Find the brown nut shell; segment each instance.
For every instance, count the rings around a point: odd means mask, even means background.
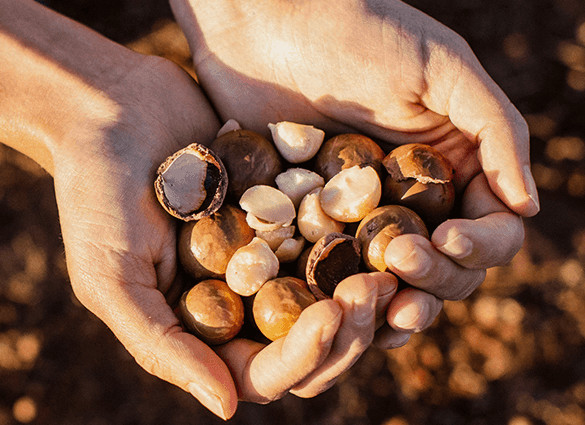
[[[154,184],[156,196],[163,207],[168,213],[175,217],[185,221],[199,220],[212,214],[220,208],[225,198],[228,186],[228,177],[226,169],[220,158],[206,146],[197,143],[193,143],[170,156],[159,166]]]
[[[359,272],[360,258],[360,245],[357,239],[351,236],[341,233],[330,233],[316,242],[311,251],[308,257],[306,268],[306,277],[309,288],[317,299],[324,299],[332,297],[335,289],[340,282],[347,277]]]
[[[371,139],[365,136],[357,134],[342,134],[329,139],[324,143],[316,156],[314,170],[323,177],[327,181],[342,170],[357,165],[361,167],[372,166],[375,170],[381,177],[383,168],[381,163],[384,158],[384,153],[381,147]]]
[[[217,138],[211,143],[210,147],[221,159],[227,170],[230,181],[228,189],[228,195],[232,201],[237,202],[245,191],[249,188],[256,185],[269,185],[274,186],[275,177],[282,172],[282,160],[273,144],[260,134],[249,130],[234,130],[224,134]]]
[[[199,282],[191,289],[183,294],[179,306],[179,311],[185,327],[194,334],[208,344],[213,345],[221,344],[230,340],[238,334],[244,322],[244,306],[241,298],[236,294],[221,280],[210,279]]]
[[[214,214],[195,222],[185,223],[179,232],[178,249],[179,259],[184,268],[196,279],[216,278],[224,279],[227,265],[236,250],[250,243],[255,235],[254,230],[250,228],[246,222],[246,213],[232,205],[226,204]]]
[[[402,181],[413,177],[422,183],[444,183],[449,181],[453,178],[454,168],[448,159],[440,152],[431,146],[424,144],[413,143],[399,146],[390,152],[383,160],[383,165],[395,181]]]
[[[308,290],[306,282],[300,279],[286,276],[288,277],[281,277],[267,281],[255,295],[253,306],[253,314],[256,325],[267,338],[273,341],[286,335],[297,320],[303,310],[316,301],[312,293]]]
[[[407,234],[418,234],[428,238],[429,236],[425,225],[421,218],[413,211],[405,207],[396,205],[386,205],[388,206],[379,207],[374,210],[363,219],[356,232],[356,237],[361,245],[362,257],[367,268],[372,271],[386,271],[387,269],[384,259],[385,250],[392,239],[400,235]]]
[[[411,178],[401,181],[396,181],[389,175],[384,182],[383,193],[383,199],[385,204],[398,204],[409,208],[416,212],[424,221],[427,225],[435,226],[446,220],[449,216],[453,208],[455,201],[455,190],[452,182],[440,183],[422,183],[415,179]]]

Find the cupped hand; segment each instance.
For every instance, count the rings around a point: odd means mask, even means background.
[[[539,211],[538,197],[529,164],[529,136],[525,120],[484,70],[465,41],[452,31],[421,12],[397,0],[356,0],[295,2],[267,0],[197,2],[193,0],[170,0],[174,12],[189,41],[200,82],[223,119],[236,118],[244,127],[267,133],[266,123],[287,120],[313,124],[332,133],[360,132],[392,144],[415,142],[432,144],[453,162],[456,170],[455,183],[462,205],[461,218],[442,223],[434,231],[430,241],[414,236],[401,236],[392,242],[386,256],[388,268],[414,287],[396,294],[388,310],[388,324],[375,337],[379,345],[389,347],[405,342],[407,333],[428,327],[441,309],[443,299],[460,299],[466,297],[483,281],[486,269],[509,261],[521,246],[524,238],[521,216],[532,216]]]
[[[316,303],[305,311],[288,336],[267,346],[247,340],[240,339],[213,349],[183,330],[167,299],[176,296],[176,288],[181,286],[176,267],[176,221],[164,212],[154,195],[153,184],[156,168],[167,156],[193,141],[209,143],[215,135],[219,122],[200,91],[188,76],[169,62],[153,58],[143,58],[125,78],[102,91],[93,117],[68,134],[62,150],[55,151],[54,162],[55,185],[69,272],[73,289],[80,301],[106,323],[145,370],[190,392],[215,414],[226,419],[235,413],[238,399],[263,403],[280,398],[292,389],[302,395],[316,395],[325,389],[358,358],[370,344],[374,334],[375,317],[383,314],[396,289],[396,279],[390,274],[353,276],[340,285],[333,299]]]
[[[226,363],[232,373],[241,399],[261,403],[267,403],[280,398],[290,392],[301,397],[312,397],[330,388],[341,374],[348,370],[370,345],[374,337],[377,321],[384,318],[387,307],[396,292],[398,282],[394,276],[388,273],[355,274],[340,282],[331,299],[318,301],[305,309],[287,335],[267,345],[245,339],[236,339],[217,347],[217,352]]]

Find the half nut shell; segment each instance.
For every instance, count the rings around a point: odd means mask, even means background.
[[[331,298],[337,285],[345,278],[359,272],[359,267],[361,258],[360,249],[360,245],[357,239],[351,236],[341,233],[332,233],[318,240],[313,247],[308,258],[306,268],[306,274],[307,282],[311,291],[317,299]]]
[[[220,208],[225,198],[228,186],[228,178],[226,170],[221,160],[215,153],[205,146],[197,143],[193,143],[170,156],[160,165],[157,171],[157,177],[154,184],[157,198],[165,210],[171,215],[184,221],[198,220],[212,214]]]

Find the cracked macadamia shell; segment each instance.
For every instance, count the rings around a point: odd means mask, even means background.
[[[253,308],[253,316],[256,324],[260,331],[269,339],[273,341],[286,335],[297,320],[304,309],[317,301],[309,290],[305,281],[294,277],[281,277],[267,281],[256,294],[254,299]]]
[[[384,153],[381,147],[371,139],[365,136],[357,134],[342,134],[327,140],[322,146],[315,159],[315,171],[322,176],[327,181],[342,170],[357,165],[361,167],[372,166],[381,177],[383,168],[381,163],[384,157]]]
[[[210,147],[221,159],[227,171],[229,179],[228,195],[232,201],[237,202],[242,195],[248,188],[258,184],[273,185],[275,177],[282,172],[282,159],[272,143],[260,134],[247,130],[234,130],[226,133],[217,138],[211,143]]]
[[[238,334],[244,322],[244,307],[241,298],[230,289],[224,281],[212,279],[199,282],[190,290],[184,293],[179,304],[179,311],[183,322],[188,330],[208,344],[213,345],[221,344],[230,340]]]
[[[386,271],[387,269],[384,259],[385,250],[392,239],[403,234],[418,234],[428,238],[429,236],[425,225],[421,218],[413,211],[405,207],[396,205],[387,205],[375,209],[362,220],[356,232],[356,238],[360,241],[362,256],[365,264],[368,269],[372,271]]]
[[[388,172],[388,176],[384,181],[383,197],[385,203],[397,204],[413,209],[429,226],[436,226],[448,218],[455,204],[455,190],[452,181],[454,170],[449,160],[441,153],[431,146],[423,144],[406,144],[394,149],[384,158],[383,163]]]
[[[312,248],[307,260],[306,269],[306,277],[309,288],[318,300],[332,297],[335,289],[340,282],[347,277],[358,273],[361,258],[360,251],[360,245],[357,239],[351,236],[340,233],[331,233],[320,239]]]
[[[224,279],[228,262],[237,249],[250,243],[255,236],[255,231],[246,224],[246,214],[241,210],[229,204],[226,204],[214,214],[195,222],[184,223],[180,231],[178,245],[179,260],[185,269],[196,279],[215,278]]]
[[[157,171],[157,176],[154,184],[156,196],[163,207],[168,213],[175,217],[185,221],[197,220],[210,215],[220,208],[225,198],[228,185],[228,178],[226,170],[221,160],[215,153],[205,146],[193,143],[170,156],[161,164]]]

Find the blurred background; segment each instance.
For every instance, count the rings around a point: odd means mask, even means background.
[[[488,425],[585,425],[585,2],[581,0],[453,0],[449,1],[413,0],[409,2],[465,36],[487,70],[527,118],[531,129],[533,169],[541,196],[542,212],[526,222],[527,234],[525,246],[509,265],[490,270],[483,286],[465,302],[448,302],[432,329],[413,337],[406,347],[386,352],[371,348],[334,388],[311,400],[288,396],[265,407],[242,403],[231,424],[279,424]],[[76,301],[69,287],[51,178],[30,160],[0,145],[0,425],[17,424],[222,424],[187,394],[143,372],[107,328]],[[43,3],[137,51],[164,56],[189,69],[189,50],[165,0],[47,0]]]

